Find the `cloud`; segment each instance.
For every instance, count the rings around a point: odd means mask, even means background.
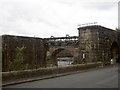
[[[87,8],[91,9],[104,10],[108,10],[113,8],[117,6],[117,2],[92,2],[85,4],[84,7]]]
[[[117,25],[117,3],[115,2],[111,2],[111,0],[107,2],[107,1],[96,2],[96,0],[90,0],[88,3],[88,0],[1,0],[0,3],[0,30],[1,34],[10,34],[23,35],[44,37],[50,37],[51,35],[56,36],[64,36],[67,34],[74,35],[78,35],[77,27],[79,27],[76,25],[84,23],[97,21],[101,25],[103,25],[111,28],[115,28]]]

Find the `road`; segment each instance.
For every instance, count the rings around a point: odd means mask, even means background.
[[[94,69],[91,71],[79,73],[70,75],[64,76],[48,79],[42,80],[31,82],[24,83],[13,85],[3,87],[6,88],[118,88],[118,67],[117,65],[115,66],[110,66],[108,67],[95,70]]]

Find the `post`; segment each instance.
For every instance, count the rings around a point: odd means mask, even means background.
[[[84,52],[82,57],[83,59],[84,64],[85,62],[85,53]]]

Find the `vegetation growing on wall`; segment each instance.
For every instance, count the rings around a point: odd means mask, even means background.
[[[120,31],[120,29],[118,28],[114,29],[117,31]]]
[[[15,59],[12,60],[14,61],[9,61],[9,67],[10,71],[14,71],[21,70],[28,69],[29,65],[27,64],[22,64],[24,63],[23,52],[25,48],[26,47],[17,47],[16,50],[16,54]]]

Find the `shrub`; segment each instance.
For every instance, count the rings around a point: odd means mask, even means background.
[[[15,59],[12,59],[14,60],[9,62],[9,67],[10,71],[14,71],[21,70],[28,69],[29,65],[30,64],[24,64],[23,52],[25,48],[26,47],[17,47],[16,50],[16,54]]]

